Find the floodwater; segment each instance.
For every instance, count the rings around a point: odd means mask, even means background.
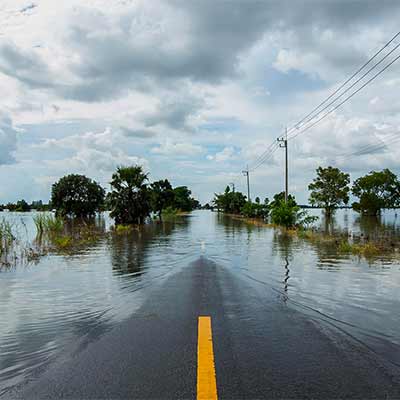
[[[210,211],[197,211],[188,216],[178,218],[171,222],[150,224],[130,233],[116,234],[109,231],[112,222],[106,214],[96,219],[96,227],[105,234],[76,252],[43,255],[34,263],[19,263],[0,270],[0,394],[27,379],[39,368],[44,367],[55,358],[74,353],[112,328],[138,310],[145,299],[148,289],[157,285],[201,256],[211,259],[240,278],[252,283],[255,290],[275,291],[278,301],[307,315],[311,319],[339,330],[391,362],[400,364],[400,323],[398,318],[400,307],[400,265],[396,257],[383,257],[367,260],[349,255],[339,254],[329,246],[311,243],[275,229],[255,226]],[[350,210],[339,210],[332,224],[320,219],[321,229],[367,235],[387,234],[391,236],[398,235],[400,227],[395,211],[386,212],[379,220],[361,219]],[[33,213],[0,213],[0,217],[10,220],[22,241],[27,244],[34,241],[36,233],[32,218]]]

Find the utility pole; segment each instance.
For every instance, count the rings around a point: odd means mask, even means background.
[[[247,177],[247,185],[248,199],[249,203],[251,201],[250,194],[250,188],[249,173],[249,169],[247,164],[247,169],[241,172]]]
[[[287,130],[287,126],[285,129],[285,136],[277,139],[281,148],[285,148],[285,201],[287,204],[288,198],[288,149]]]

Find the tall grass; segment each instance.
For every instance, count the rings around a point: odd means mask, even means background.
[[[15,238],[12,232],[12,226],[10,222],[5,220],[5,218],[3,218],[0,222],[0,254],[2,254],[7,248],[11,246],[11,245],[15,239]]]
[[[37,231],[39,235],[46,234],[57,234],[61,233],[64,227],[64,222],[62,219],[51,214],[42,214],[42,213],[34,216],[33,218]]]

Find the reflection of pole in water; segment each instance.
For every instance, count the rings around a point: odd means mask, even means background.
[[[284,284],[284,290],[285,294],[283,298],[284,302],[285,302],[285,304],[288,299],[288,281],[290,277],[289,262],[287,255],[285,258],[285,278],[283,282]]]

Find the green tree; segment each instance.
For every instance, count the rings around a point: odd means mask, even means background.
[[[270,205],[272,207],[278,206],[279,205],[283,202],[285,201],[285,192],[281,192],[274,195],[273,200]],[[297,203],[294,196],[290,194],[288,196],[288,204],[292,206],[297,206]]]
[[[245,205],[246,203],[246,196],[239,192],[235,191],[235,192],[231,191],[229,186],[227,186],[224,193],[220,194],[215,194],[214,201],[215,206],[220,210],[227,213],[239,214]]]
[[[7,202],[6,209],[7,209],[11,212],[16,210],[17,207],[16,204],[9,202],[8,204]]]
[[[63,217],[67,216],[76,217],[86,217],[93,216],[96,212],[100,211],[104,201],[105,191],[99,184],[83,175],[71,174],[61,178],[58,182],[54,183],[52,187],[51,201],[52,207],[56,209],[56,213]]]
[[[174,208],[179,210],[188,212],[193,210],[194,209],[199,207],[199,202],[190,195],[192,195],[191,191],[186,187],[188,186],[180,186],[173,189],[174,195],[174,199],[172,204],[170,205]]]
[[[241,210],[241,214],[249,218],[260,218],[265,219],[268,217],[269,211],[269,201],[267,197],[261,205],[259,197],[257,197],[254,203],[247,201]]]
[[[349,189],[350,178],[349,174],[342,172],[337,168],[335,168],[330,166],[326,168],[319,167],[316,171],[318,175],[308,187],[311,192],[309,199],[310,203],[315,206],[324,208],[327,216],[331,216],[335,208],[343,204],[348,204],[350,187]]]
[[[17,200],[15,211],[22,212],[26,212],[30,211],[30,207],[28,203],[23,199],[18,201]]]
[[[372,171],[368,174],[357,179],[354,183],[352,189],[353,195],[359,198],[359,201],[353,203],[353,209],[361,213],[372,215],[376,215],[380,213],[381,209],[386,208],[393,208],[399,206],[400,202],[400,183],[396,175],[388,169],[384,169],[383,171]]]
[[[296,227],[304,227],[309,225],[316,221],[319,217],[309,216],[306,211],[300,209],[295,200],[294,196],[290,195],[288,197],[288,202],[285,201],[285,196],[284,191],[280,193],[275,195],[274,199],[271,203],[270,208],[271,222],[278,225],[283,226],[287,228]]]
[[[169,181],[167,179],[163,180],[160,180],[152,183],[150,187],[150,194],[151,204],[152,210],[158,214],[160,220],[162,220],[162,211],[173,204],[175,198],[175,194],[173,189]]]
[[[150,192],[147,186],[148,176],[140,165],[126,167],[119,167],[112,177],[111,184],[112,190],[108,198],[109,204],[111,208],[110,216],[115,219],[116,224],[140,224],[144,223],[146,217],[149,216],[151,210],[150,197]]]

